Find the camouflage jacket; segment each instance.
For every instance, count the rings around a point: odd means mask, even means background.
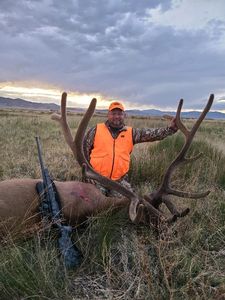
[[[164,139],[165,138],[175,133],[176,131],[169,127],[164,127],[166,128],[132,128],[132,133],[133,143],[134,145],[140,143],[147,142],[151,142]],[[93,150],[94,139],[96,131],[96,126],[88,130],[88,131],[84,139],[83,150],[84,148],[84,153],[88,161],[90,161],[90,155],[92,148]],[[107,120],[105,123],[109,130],[113,138],[117,138],[117,137],[121,131],[126,131],[128,127],[124,126],[118,130],[119,129],[113,130],[109,125]]]

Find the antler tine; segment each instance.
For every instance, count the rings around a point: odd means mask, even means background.
[[[186,216],[190,211],[190,209],[188,208],[185,209],[180,212],[177,210],[175,206],[171,201],[168,195],[164,195],[163,197],[163,201],[170,212],[171,212],[172,215],[173,216],[165,221],[169,224],[170,224],[176,221],[179,216],[180,218]]]
[[[85,164],[87,165],[90,170],[91,166],[90,165],[87,161],[83,152],[83,143],[85,132],[87,128],[89,122],[95,110],[97,99],[95,98],[93,98],[87,110],[78,127],[74,141],[74,146],[76,149],[75,154],[76,152],[76,156],[75,156],[77,161],[81,167]]]
[[[208,101],[206,106],[196,122],[192,129],[193,130],[188,130],[184,125],[181,120],[180,116],[181,110],[183,103],[183,99],[180,100],[177,111],[176,116],[176,122],[177,126],[189,141],[190,145],[191,143],[193,138],[201,123],[210,109],[212,105],[214,97],[214,96],[215,95],[211,94]],[[189,143],[188,146],[189,148]]]
[[[175,118],[176,120],[176,124],[177,126],[185,136],[187,139],[189,135],[189,130],[186,128],[182,122],[180,117],[181,111],[183,104],[183,99],[180,99],[176,114]]]
[[[210,109],[212,105],[214,97],[214,96],[215,95],[211,94],[208,101],[206,106],[194,125],[191,131],[189,131],[189,136],[187,137],[186,135],[186,141],[182,149],[178,155],[176,160],[178,161],[180,160],[184,161],[186,160],[185,156],[191,144],[195,134],[201,123]]]
[[[163,201],[168,209],[171,213],[171,214],[175,216],[179,216],[180,214],[175,206],[171,201],[172,200],[170,200],[168,195],[166,195],[163,197]]]
[[[74,151],[73,143],[73,139],[70,128],[69,127],[67,122],[66,113],[66,109],[67,93],[65,92],[63,92],[61,99],[61,115],[59,114],[54,114],[50,117],[54,120],[60,123],[61,127],[63,131],[64,136],[67,143],[73,152],[73,153],[76,158],[76,154]]]
[[[193,137],[199,127],[202,121],[203,120],[210,109],[212,105],[214,98],[214,94],[211,94],[209,98],[206,106],[203,111],[199,117],[197,121],[193,127],[191,131],[191,134],[193,134]]]
[[[209,190],[205,192],[199,193],[185,192],[173,189],[169,187],[168,186],[167,192],[168,194],[172,194],[179,197],[183,198],[187,198],[196,199],[206,197],[210,192]]]

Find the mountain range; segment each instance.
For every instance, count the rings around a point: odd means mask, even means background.
[[[41,103],[33,102],[25,100],[19,98],[15,99],[0,97],[0,109],[7,108],[12,108],[34,110],[41,110],[56,111],[60,110],[60,106],[54,103]],[[153,109],[148,109],[146,110],[126,110],[126,111],[129,115],[144,116],[161,116],[165,114],[168,114],[174,116],[176,112],[166,111],[157,110]],[[206,118],[211,119],[225,119],[225,113],[223,113],[216,111],[212,111],[214,112],[208,112]],[[181,114],[183,118],[197,118],[200,114],[200,112],[196,111],[189,111],[187,112],[182,112],[182,114]],[[85,110],[81,108],[70,108],[70,107],[66,110],[76,112],[82,112]],[[98,108],[97,112],[107,113],[107,110],[99,110]]]

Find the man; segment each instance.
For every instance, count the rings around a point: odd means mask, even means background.
[[[170,135],[174,134],[177,130],[175,119],[172,119],[170,126],[165,128],[149,129],[142,129],[125,126],[124,121],[126,115],[123,104],[119,102],[112,102],[109,107],[108,111],[107,120],[105,123],[101,123],[90,129],[87,133],[84,140],[84,152],[87,159],[95,170],[102,175],[119,182],[129,189],[132,189],[130,184],[127,180],[127,172],[129,171],[130,155],[135,144],[146,142],[151,142],[163,139]],[[95,183],[102,191],[106,196],[113,196],[118,195],[97,183]]]

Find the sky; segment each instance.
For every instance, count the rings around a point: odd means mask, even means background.
[[[162,1],[148,0],[21,0],[0,0],[0,97],[19,98],[39,102],[49,102],[60,103],[60,96],[63,91],[68,91],[68,105],[75,107],[87,107],[92,97],[98,97],[98,108],[105,108],[113,100],[122,101],[126,108],[134,108],[145,109],[149,108],[175,110],[180,98],[184,98],[184,110],[199,110],[204,107],[210,94],[215,93],[215,99],[212,110],[225,111],[225,0],[168,0]]]

